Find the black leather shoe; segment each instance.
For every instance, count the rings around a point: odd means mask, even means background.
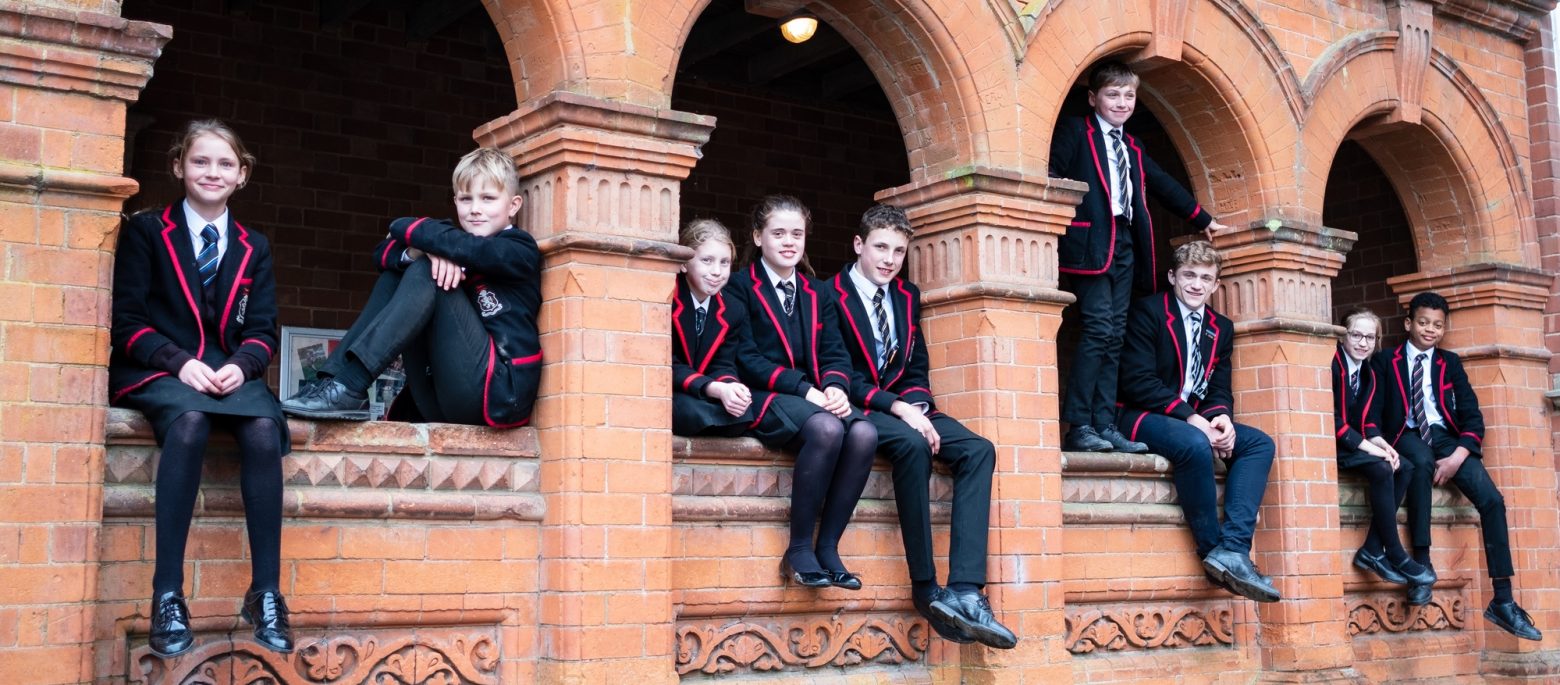
[[[862,581],[857,575],[848,571],[839,571],[824,569],[830,578],[830,583],[832,586],[854,591],[859,590],[863,587]]]
[[[1017,638],[1014,633],[997,621],[986,597],[976,592],[960,594],[945,590],[941,595],[929,603],[928,608],[933,615],[957,627],[983,645],[999,649],[1013,649],[1017,643]]]
[[[1232,592],[1255,601],[1267,603],[1276,602],[1281,599],[1280,593],[1257,573],[1247,556],[1222,548],[1218,548],[1208,554],[1203,560],[1203,566],[1206,573],[1222,580]]]
[[[1097,434],[1103,439],[1111,444],[1113,451],[1124,453],[1140,454],[1149,452],[1149,447],[1144,443],[1131,440],[1124,435],[1114,426],[1108,426],[1103,429],[1096,429]]]
[[[335,379],[321,381],[281,403],[283,412],[290,415],[312,419],[366,421],[371,418],[366,392],[351,390]]]
[[[273,590],[246,593],[241,617],[248,623],[254,626],[254,638],[262,645],[273,651],[286,654],[292,652],[294,645],[289,620],[289,612],[280,593]]]
[[[794,583],[803,587],[816,588],[828,587],[832,585],[832,575],[826,571],[813,571],[803,572],[795,570],[787,559],[782,558],[780,564],[780,575],[783,581],[789,583]]]
[[[152,651],[162,657],[173,657],[188,651],[193,645],[194,639],[188,607],[182,595],[171,590],[154,598],[152,621],[149,643]]]
[[[1383,554],[1373,554],[1362,547],[1358,549],[1353,558],[1353,566],[1373,574],[1383,581],[1394,584],[1401,585],[1409,584],[1409,580],[1392,565]]]
[[[1422,585],[1410,585],[1407,591],[1406,598],[1409,605],[1414,606],[1424,606],[1430,604],[1432,597],[1432,586],[1428,584]]]
[[[1064,451],[1083,452],[1108,452],[1114,449],[1111,443],[1103,438],[1092,426],[1073,426],[1066,435],[1063,447]]]
[[[957,625],[944,620],[940,618],[930,610],[930,602],[937,601],[948,602],[949,598],[945,597],[948,593],[947,589],[939,587],[927,598],[914,598],[913,603],[917,612],[926,619],[933,630],[944,639],[959,644],[973,644],[976,640]]]
[[[1513,601],[1508,600],[1504,601],[1498,600],[1491,602],[1484,612],[1484,617],[1491,622],[1508,632],[1521,639],[1536,641],[1542,640],[1542,634],[1533,624],[1530,615]]]
[[[1439,578],[1431,567],[1413,562],[1411,557],[1401,564],[1392,563],[1389,559],[1387,563],[1397,572],[1404,577],[1409,585],[1420,585],[1429,586],[1434,584]],[[1417,572],[1411,572],[1404,567],[1411,564],[1419,569]]]

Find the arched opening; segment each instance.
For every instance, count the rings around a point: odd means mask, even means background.
[[[889,100],[860,54],[827,21],[820,21],[816,35],[802,44],[791,44],[781,36],[776,19],[747,13],[741,0],[714,0],[694,24],[680,58],[672,96],[672,109],[717,116],[717,126],[698,164],[681,188],[681,217],[684,222],[697,217],[717,217],[731,229],[739,245],[746,242],[748,210],[764,193],[794,194],[811,209],[815,228],[807,252],[820,276],[833,274],[852,258],[851,237],[861,213],[872,204],[875,191],[909,182],[909,171],[904,141]]]
[[[473,148],[471,130],[516,108],[515,89],[496,29],[477,1],[372,2],[192,3],[165,0],[129,0],[123,7],[124,17],[172,25],[175,32],[140,100],[129,109],[125,173],[141,183],[141,192],[126,203],[127,212],[162,205],[181,197],[181,190],[169,173],[165,152],[186,120],[217,116],[231,123],[260,160],[249,185],[232,198],[233,216],[271,239],[281,325],[344,330],[364,303],[376,276],[369,254],[391,218],[412,215],[448,216],[452,213],[450,175],[457,158]]]
[[[1370,153],[1356,141],[1345,140],[1339,147],[1329,171],[1322,212],[1324,225],[1357,233],[1358,239],[1333,283],[1333,321],[1340,323],[1354,307],[1365,306],[1384,319],[1382,347],[1396,344],[1402,337],[1402,311],[1387,279],[1418,271],[1412,227],[1390,179]]]

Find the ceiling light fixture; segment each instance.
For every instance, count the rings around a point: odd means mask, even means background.
[[[803,43],[813,37],[818,27],[818,19],[808,11],[802,10],[781,22],[780,31],[783,37],[788,41],[795,44]]]

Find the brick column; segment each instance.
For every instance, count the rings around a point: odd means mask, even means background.
[[[167,27],[90,12],[6,2],[0,14],[0,136],[0,360],[0,674],[32,683],[70,683],[91,681],[97,549],[101,515],[110,275],[120,205],[138,186],[122,175],[125,111],[150,77],[152,63],[171,34]]]
[[[1237,322],[1234,363],[1235,415],[1237,421],[1260,428],[1276,441],[1277,451],[1254,542],[1253,557],[1263,572],[1272,575],[1285,600],[1256,606],[1261,627],[1257,642],[1262,661],[1262,682],[1364,682],[1352,665],[1353,655],[1347,628],[1342,580],[1349,561],[1341,542],[1330,364],[1337,340],[1332,318],[1331,285],[1355,239],[1354,233],[1272,220],[1219,239],[1218,246],[1227,258],[1214,306]]]
[[[535,422],[542,443],[541,484],[547,507],[542,532],[538,618],[540,641],[537,682],[676,683],[671,578],[670,300],[677,268],[689,253],[676,245],[679,215],[679,185],[693,167],[714,125],[713,118],[555,92],[477,130],[479,143],[504,147],[520,161],[526,203],[521,222],[538,239],[545,257],[541,325],[545,366]]]
[[[996,651],[975,646],[962,649],[962,680],[967,683],[1070,682],[1073,676],[1064,623],[1061,466],[1056,341],[1062,310],[1073,298],[1058,289],[1056,245],[1083,194],[1084,184],[1057,179],[1026,179],[1012,172],[978,169],[954,177],[898,187],[878,193],[879,200],[905,207],[916,230],[909,258],[910,277],[923,289],[923,326],[931,360],[931,383],[941,408],[996,444],[997,459],[987,588],[1000,619],[1022,638],[1015,651]]]
[[[1560,513],[1555,509],[1556,477],[1545,411],[1549,354],[1544,345],[1543,311],[1555,285],[1554,276],[1544,271],[1512,266],[1486,264],[1430,273],[1420,272],[1387,281],[1404,305],[1417,292],[1432,290],[1445,296],[1453,309],[1444,346],[1461,354],[1486,424],[1483,459],[1506,501],[1516,575],[1513,579],[1519,603],[1529,611],[1547,639],[1539,643],[1518,640],[1481,618],[1490,597],[1491,590],[1482,548],[1460,550],[1432,547],[1438,565],[1469,576],[1468,629],[1483,632],[1482,670],[1492,682],[1553,682],[1560,674],[1560,576]]]

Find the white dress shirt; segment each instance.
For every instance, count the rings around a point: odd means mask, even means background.
[[[222,214],[213,221],[209,221],[203,218],[191,208],[186,200],[182,203],[187,225],[191,236],[193,251],[198,263],[199,256],[204,247],[204,239],[200,236],[206,225],[211,224],[215,226],[219,236],[216,243],[218,251],[218,265],[225,254],[227,246],[227,235],[230,216],[230,212],[225,208]]]
[[[1130,175],[1126,194],[1119,193],[1117,181],[1119,172],[1118,168],[1124,164],[1129,174],[1131,173],[1131,160],[1118,159],[1114,142],[1110,132],[1118,128],[1110,124],[1096,114],[1096,118],[1101,128],[1106,144],[1106,155],[1108,162],[1107,172],[1112,212],[1114,216],[1124,216],[1132,200],[1131,196],[1132,188],[1130,184]],[[1124,153],[1127,149],[1127,141],[1123,130],[1122,147]]]
[[[1185,368],[1180,396],[1183,401],[1189,401],[1192,393],[1196,388],[1200,379],[1195,375],[1196,371],[1192,365],[1192,354],[1201,346],[1200,338],[1193,336],[1203,335],[1210,323],[1206,306],[1193,310],[1187,308],[1185,304],[1177,300],[1177,304],[1180,309],[1183,323],[1183,335],[1186,342],[1185,350]],[[1190,317],[1194,312],[1201,316],[1200,331],[1195,331]],[[1209,360],[1204,358],[1202,371],[1206,373]]]
[[[1421,387],[1425,399],[1424,406],[1427,422],[1431,425],[1444,424],[1442,415],[1439,410],[1438,403],[1439,395],[1435,392],[1434,367],[1434,359],[1435,349],[1427,350],[1418,350],[1411,341],[1405,345],[1405,354],[1407,358],[1409,376],[1406,380],[1412,383],[1412,374],[1417,359],[1420,354],[1424,354]],[[1409,427],[1418,428],[1417,422],[1412,414],[1412,397],[1410,393],[1410,410],[1407,419]]]

